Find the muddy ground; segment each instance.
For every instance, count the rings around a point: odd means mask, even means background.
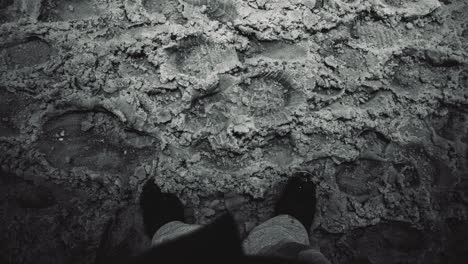
[[[467,62],[468,30],[468,2],[461,0],[56,0],[0,0],[0,235],[0,263],[109,263],[110,259],[135,253],[148,246],[149,240],[143,234],[137,203],[142,184],[152,178],[166,191],[177,193],[187,206],[187,218],[192,222],[207,223],[230,208],[236,208],[243,234],[269,217],[280,186],[295,171],[307,171],[318,186],[318,207],[312,237],[332,263],[464,263],[468,257],[468,70]]]

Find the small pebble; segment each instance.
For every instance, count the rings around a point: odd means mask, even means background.
[[[74,12],[75,9],[74,8],[72,5],[69,5],[68,8],[70,12]]]
[[[338,63],[334,57],[333,56],[330,56],[326,57],[324,61],[326,65],[333,68],[337,68],[338,67]]]
[[[404,26],[409,30],[413,29],[414,27],[414,25],[413,24],[409,22],[410,23],[408,23]]]

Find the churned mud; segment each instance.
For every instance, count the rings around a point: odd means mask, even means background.
[[[137,203],[142,184],[152,178],[164,191],[177,193],[187,208],[187,218],[192,222],[207,223],[234,207],[244,234],[271,215],[272,207],[282,185],[294,171],[307,171],[318,186],[318,206],[312,236],[332,263],[464,263],[468,256],[468,68],[467,64],[468,30],[468,2],[460,0],[78,0],[0,0],[0,211],[0,263],[109,263],[110,259],[134,253],[148,246],[149,240],[143,236]]]

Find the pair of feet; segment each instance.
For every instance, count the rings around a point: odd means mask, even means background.
[[[184,222],[184,207],[176,195],[161,192],[160,188],[150,179],[144,186],[140,199],[140,205],[142,210],[145,229],[146,234],[150,237],[162,226],[167,223],[173,221],[180,221]],[[275,215],[281,215],[285,214],[293,216],[301,222],[308,231],[310,228],[315,214],[316,202],[316,188],[314,183],[308,180],[302,173],[298,173],[289,179],[275,207]]]

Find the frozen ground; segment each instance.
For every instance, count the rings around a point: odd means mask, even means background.
[[[468,27],[468,2],[460,0],[53,0],[0,0],[0,162],[2,173],[0,180],[0,263],[108,263],[109,259],[132,253],[147,246],[149,241],[143,235],[136,202],[142,184],[153,177],[164,190],[177,193],[188,207],[187,216],[192,222],[207,223],[233,206],[237,206],[242,232],[246,232],[269,216],[279,187],[293,171],[309,171],[312,179],[318,184],[319,206],[313,234],[325,254],[335,263],[464,263],[468,257],[468,69],[467,65]]]

